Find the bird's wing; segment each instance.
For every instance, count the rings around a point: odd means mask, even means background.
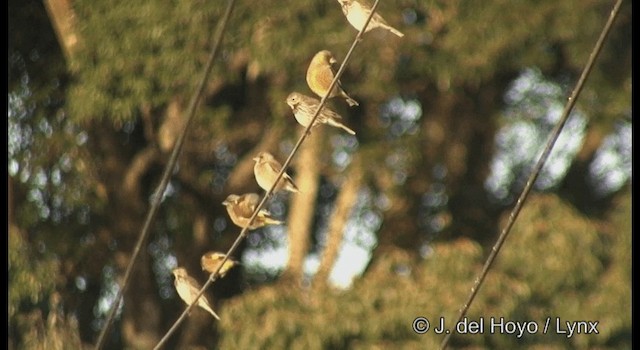
[[[191,288],[196,290],[197,293],[201,287],[199,284],[193,277],[186,275],[184,277],[189,284]]]
[[[387,22],[385,20],[380,14],[376,13],[375,13],[372,19],[374,19],[379,23],[385,26],[388,26]],[[367,12],[367,15],[368,17],[371,11],[369,9]]]
[[[252,193],[244,196],[238,204],[238,213],[242,213],[246,217],[250,217],[255,209],[259,203],[259,197],[256,193]]]
[[[249,218],[252,214],[256,206],[252,206],[245,202],[241,202],[236,205],[235,205],[233,209],[237,217],[242,218]]]
[[[245,194],[245,201],[251,205],[256,205],[259,203],[260,199],[259,195],[255,193],[247,193],[249,194]]]
[[[266,161],[265,164],[268,168],[270,170],[276,174],[277,174],[281,171],[282,167],[280,164],[275,161]]]
[[[324,68],[319,70],[319,73],[323,71],[327,72],[329,74],[316,74],[316,80],[317,78],[319,84],[328,88],[332,81],[335,75],[335,73],[332,68],[331,65],[327,64]]]
[[[337,73],[337,70],[330,66],[331,73],[332,73],[329,80],[325,82],[326,86],[328,87],[331,83],[333,79]],[[346,93],[344,89],[340,80],[338,80],[335,87],[334,86],[334,91],[336,91],[339,95],[341,90],[342,91]]]
[[[338,114],[338,113],[327,107],[324,107],[322,113],[325,114],[328,119],[341,120],[343,119],[342,116]]]

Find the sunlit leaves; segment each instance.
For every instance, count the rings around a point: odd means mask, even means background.
[[[507,104],[503,126],[496,135],[496,152],[491,166],[492,172],[486,182],[487,190],[496,198],[504,201],[522,188],[523,179],[527,176],[540,156],[552,129],[562,114],[565,101],[559,85],[545,79],[537,69],[527,69],[512,84],[505,96]],[[579,110],[573,112],[558,139],[550,156],[537,181],[537,189],[551,189],[561,180],[581,146],[586,126],[586,116]]]

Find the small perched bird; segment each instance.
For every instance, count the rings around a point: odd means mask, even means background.
[[[249,222],[249,221],[260,201],[258,194],[252,193],[240,195],[231,194],[221,203],[226,206],[227,212],[233,223],[242,228],[244,228]],[[264,209],[261,209],[251,225],[248,229],[253,230],[268,225],[280,225],[284,222],[273,219],[268,211]]]
[[[172,273],[174,274],[175,278],[174,284],[178,294],[187,305],[190,305],[198,294],[201,288],[195,279],[189,276],[186,269],[178,267],[178,268],[173,269]],[[197,305],[209,312],[218,320],[220,320],[219,316],[214,312],[204,294],[197,300]]]
[[[322,50],[315,54],[311,61],[306,74],[306,80],[311,90],[321,98],[326,95],[333,79],[334,79],[334,73],[332,69],[332,64],[337,62],[330,51],[326,50]],[[342,88],[340,81],[338,81],[329,95],[328,98],[330,98],[338,96],[346,99],[346,102],[351,106],[355,106],[359,105],[358,102],[351,98]]]
[[[356,30],[360,31],[364,25],[371,12],[371,7],[365,4],[363,0],[338,0],[341,6],[342,10],[348,21]],[[372,17],[364,33],[376,28],[382,28],[388,30],[399,37],[403,37],[404,34],[387,24],[387,22],[376,12]]]
[[[320,103],[320,101],[312,97],[296,92],[291,92],[286,99],[287,104],[290,106],[298,123],[307,128]],[[341,116],[332,110],[325,106],[324,106],[314,123],[314,127],[320,124],[327,124],[331,126],[341,128],[350,134],[355,135],[354,131],[338,121],[342,119]]]
[[[267,192],[272,187],[277,177],[283,166],[268,152],[260,152],[257,156],[252,159],[257,162],[254,166],[254,172],[258,185]],[[273,192],[275,193],[284,189],[284,190],[297,193],[300,192],[298,188],[294,183],[292,179],[288,174],[284,173]]]
[[[226,255],[220,252],[210,251],[201,256],[201,263],[202,269],[210,273],[215,272]],[[238,262],[230,258],[225,261],[224,265],[220,268],[219,273],[220,278],[223,278],[230,269],[235,266]]]

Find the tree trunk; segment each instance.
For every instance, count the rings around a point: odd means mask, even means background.
[[[358,199],[358,192],[360,188],[362,180],[362,167],[360,157],[356,156],[346,177],[336,200],[333,213],[330,220],[329,227],[326,238],[326,242],[322,256],[318,272],[314,277],[314,288],[321,290],[327,287],[328,278],[338,256],[339,250],[342,244],[346,225],[350,214]]]
[[[149,349],[154,347],[160,339],[161,335],[157,333],[161,329],[160,324],[161,310],[157,301],[158,297],[149,256],[144,251],[139,254],[137,264],[136,262],[130,284],[124,296],[124,303],[122,319],[122,328],[123,340],[127,348],[144,349]]]
[[[301,146],[295,164],[296,174],[294,181],[300,189],[300,193],[291,194],[291,203],[288,217],[289,243],[289,261],[284,274],[283,279],[287,281],[302,282],[304,260],[309,248],[309,242],[313,221],[319,182],[320,162],[324,133],[323,127],[316,127]]]

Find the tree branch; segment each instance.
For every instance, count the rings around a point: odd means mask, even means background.
[[[253,169],[255,163],[253,159],[259,151],[276,149],[278,143],[282,140],[283,128],[274,126],[267,129],[261,140],[251,151],[246,153],[244,157],[238,161],[231,173],[230,173],[226,184],[228,193],[238,193],[245,190],[248,184],[255,183],[253,179],[254,176]]]
[[[76,49],[79,42],[79,36],[75,29],[76,27],[75,12],[72,8],[69,0],[45,0],[44,3],[48,14],[50,18],[61,46],[65,55],[67,62],[71,59]]]
[[[138,193],[140,189],[139,184],[140,177],[144,174],[158,155],[157,149],[153,146],[149,146],[137,154],[132,161],[124,177],[123,186],[125,192],[130,193]],[[140,196],[136,195],[136,199]]]

